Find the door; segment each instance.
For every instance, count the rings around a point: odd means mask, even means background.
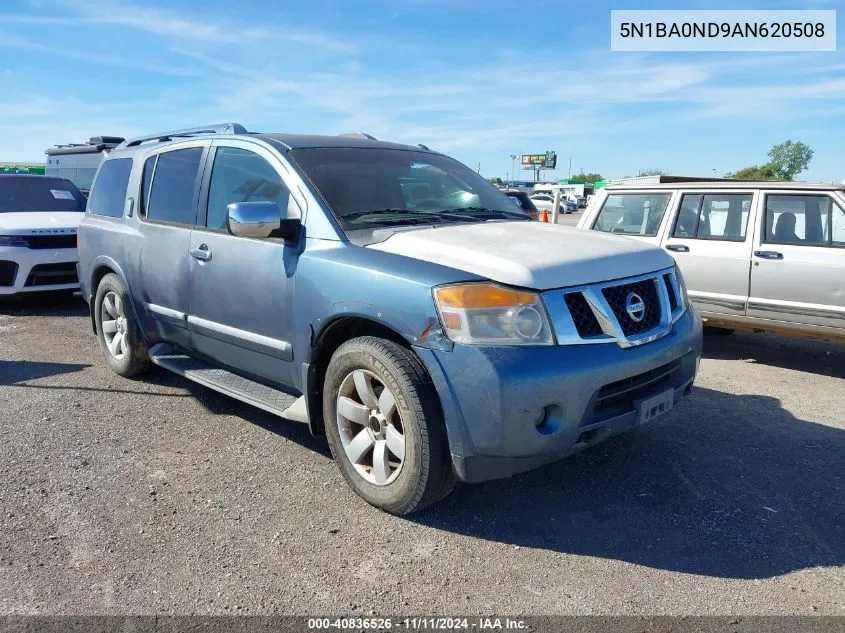
[[[199,189],[199,169],[210,143],[194,142],[150,156],[144,163],[140,198],[138,230],[140,234],[140,247],[137,251],[139,259],[137,269],[141,278],[139,289],[144,307],[153,318],[160,338],[189,348],[191,340],[186,321],[189,308],[190,257],[188,253],[191,230],[196,218]]]
[[[845,214],[841,200],[826,192],[797,192],[769,191],[764,194],[764,216],[762,222],[758,222],[751,269],[751,293],[748,310],[749,316],[788,322],[845,329]]]
[[[749,274],[752,238],[748,233],[749,220],[753,216],[754,194],[750,192],[683,192],[675,215],[664,240],[664,247],[675,259],[685,279],[690,299],[701,312],[745,316],[749,287]]]
[[[293,319],[294,275],[299,253],[299,245],[289,245],[279,238],[256,239],[232,236],[227,229],[227,205],[234,202],[263,200],[276,202],[292,216],[301,212],[285,181],[286,167],[276,155],[259,144],[246,141],[214,141],[197,223],[190,237],[191,262],[190,305],[189,322],[194,333],[194,346],[197,351],[220,364],[279,386],[297,385],[293,360]]]

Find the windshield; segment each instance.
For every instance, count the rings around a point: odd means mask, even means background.
[[[377,148],[310,148],[293,150],[290,154],[322,196],[344,230],[371,229],[384,226],[454,222],[481,222],[495,220],[530,220],[529,215],[508,200],[506,196],[473,171],[451,158],[426,152]]]
[[[70,181],[63,179],[38,176],[0,176],[0,213],[21,212],[60,212],[64,211],[85,212],[86,199]]]
[[[669,193],[656,193],[632,194],[612,193],[608,195],[593,226],[595,230],[629,235],[656,236],[667,206],[670,197]]]

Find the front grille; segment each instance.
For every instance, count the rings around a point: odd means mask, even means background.
[[[589,424],[634,410],[636,401],[651,395],[656,392],[662,387],[668,388],[674,381],[681,368],[681,360],[678,359],[649,371],[605,385],[597,392],[592,415],[586,424]]]
[[[673,314],[679,307],[678,297],[676,296],[671,274],[666,273],[662,276],[667,290],[669,301],[670,309]]]
[[[46,285],[78,283],[78,280],[75,261],[67,263],[38,264],[31,269],[26,281],[26,286],[42,286]]]
[[[13,286],[17,272],[18,264],[12,261],[2,260],[0,263],[0,286]]]
[[[598,321],[589,306],[582,292],[565,293],[564,298],[571,315],[577,331],[582,338],[595,337],[604,334]]]
[[[74,248],[77,246],[75,233],[68,235],[39,235],[27,236],[28,248],[33,249],[51,249]]]
[[[626,337],[634,336],[651,330],[659,325],[661,318],[661,308],[656,284],[654,279],[646,279],[646,280],[604,288],[602,292],[621,327],[622,331]],[[628,313],[627,306],[628,297],[632,294],[639,296],[644,304],[644,308],[641,320],[637,321]]]

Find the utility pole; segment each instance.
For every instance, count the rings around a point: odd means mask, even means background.
[[[568,179],[571,179],[571,170],[572,162],[572,158],[570,155],[569,160]]]
[[[478,166],[477,172],[480,176],[480,163],[479,161]]]
[[[511,186],[513,186],[513,183],[515,179],[515,160],[517,159],[517,155],[515,154],[511,154],[510,157],[512,161],[511,180]]]

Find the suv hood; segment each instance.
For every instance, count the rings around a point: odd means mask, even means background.
[[[7,234],[25,235],[76,232],[77,227],[85,216],[85,212],[68,212],[10,212],[0,213],[0,232]]]
[[[675,261],[661,249],[632,239],[564,226],[527,221],[523,222],[494,222],[441,226],[398,232],[383,241],[366,247],[452,267],[504,284],[539,290],[545,290],[592,283],[647,273],[672,266]]]

